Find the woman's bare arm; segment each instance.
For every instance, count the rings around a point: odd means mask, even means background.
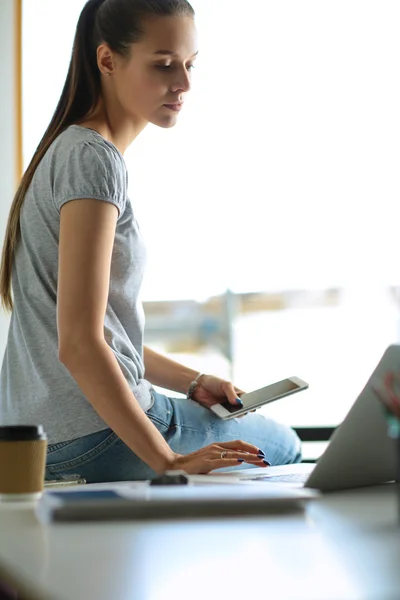
[[[145,346],[144,352],[145,376],[147,380],[156,385],[178,392],[183,393],[187,392],[190,384],[195,378],[199,372],[183,365],[169,358],[158,353]]]
[[[59,358],[77,382],[85,396],[101,417],[126,444],[132,451],[157,472],[164,472],[172,463],[175,456],[162,436],[145,414],[131,391],[114,355],[104,338],[104,318],[108,300],[111,260],[118,209],[110,203],[88,199],[67,202],[61,209],[57,311],[57,321],[59,341]]]

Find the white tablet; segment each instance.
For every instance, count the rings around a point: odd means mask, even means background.
[[[209,408],[219,417],[225,420],[235,418],[266,404],[308,388],[308,383],[297,377],[293,376],[264,387],[241,395],[243,406],[239,404],[235,405],[228,402],[218,403]]]

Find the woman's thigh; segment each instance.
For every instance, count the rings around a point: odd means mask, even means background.
[[[110,429],[105,430],[76,439],[49,446],[47,454],[46,475],[46,481],[63,476],[78,475],[86,479],[88,483],[149,479],[155,476],[155,472],[129,449],[127,445]],[[172,414],[170,399],[165,396],[157,394],[152,407],[146,414],[157,428],[164,438],[168,440],[168,432]]]
[[[250,413],[241,418],[231,419],[226,421],[222,420],[209,410],[195,402],[186,400],[170,399],[173,409],[173,416],[170,427],[169,436],[169,445],[176,453],[187,454],[212,443],[236,440],[241,440],[252,444],[264,451],[267,460],[273,465],[279,465],[300,462],[301,458],[301,442],[294,430],[288,426],[275,421],[257,413]],[[241,468],[246,468],[247,464],[243,463]]]
[[[267,459],[272,465],[301,461],[301,448],[300,441],[292,429],[256,413],[252,413],[240,419],[223,421],[207,409],[190,400],[169,398],[162,394],[154,393],[155,398],[154,403],[147,415],[162,435],[174,452],[186,454],[212,443],[239,439],[253,444],[264,451]],[[60,443],[49,447],[47,458],[46,479],[56,478],[61,475],[78,475],[85,478],[88,482],[115,481],[149,479],[155,476],[155,472],[126,446],[110,428],[75,440]]]

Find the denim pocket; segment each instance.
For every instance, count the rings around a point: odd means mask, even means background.
[[[73,442],[75,440],[67,440],[69,441],[65,441],[49,445],[48,444],[47,450],[47,454],[50,454],[58,450],[60,450],[64,448]]]
[[[57,449],[59,454],[54,456],[55,452],[50,456],[46,466],[49,473],[72,469],[89,462],[108,449],[113,444],[119,440],[115,433],[111,429],[107,429],[100,432],[79,438],[65,443],[61,443],[62,447]]]
[[[165,435],[171,427],[171,422],[173,415],[173,410],[171,402],[169,398],[163,394],[160,394],[154,390],[152,391],[153,402],[151,407],[147,410],[146,415],[160,432],[161,434]]]

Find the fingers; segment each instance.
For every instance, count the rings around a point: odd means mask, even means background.
[[[269,462],[267,461],[264,453],[260,449],[257,454],[241,451],[231,451],[227,450],[220,452],[219,450],[215,457],[215,460],[235,460],[236,464],[246,462],[244,463],[252,464],[258,466],[269,466]]]
[[[255,466],[267,468],[270,465],[266,459],[264,454],[260,454],[256,455],[248,452],[227,451],[226,455],[223,454],[224,451],[220,452],[221,449],[215,448],[212,453],[212,457],[209,456],[203,460],[203,472],[209,472],[216,469],[232,467],[245,463]]]
[[[210,468],[213,469],[225,468],[233,466],[238,466],[238,464],[245,463],[264,468],[270,466],[269,462],[267,461],[263,452],[259,450],[257,455],[245,451],[225,450],[226,454],[224,457],[224,449],[220,454],[218,448],[218,455],[211,461]]]
[[[243,390],[235,386],[234,387],[234,388],[236,395],[240,397],[241,395],[245,393]]]
[[[222,387],[227,399],[230,404],[237,406],[238,405],[243,407],[243,403],[238,395],[237,388],[234,387],[232,383],[228,382],[225,382]]]
[[[245,413],[239,415],[235,418],[242,418],[246,416],[248,413],[249,415],[249,412],[255,413],[256,411],[256,409],[253,409]]]
[[[175,461],[174,468],[181,468],[189,473],[207,473],[215,469],[239,466],[243,463],[253,464],[253,466],[264,467],[270,466],[263,451],[252,445],[238,440],[233,442],[226,442],[219,444],[212,444],[187,455],[179,455]]]
[[[236,441],[220,442],[219,441],[218,446],[224,449],[240,450],[246,452],[253,454],[257,454],[261,453],[264,454],[262,450],[253,445],[248,443],[241,440],[234,440]]]

